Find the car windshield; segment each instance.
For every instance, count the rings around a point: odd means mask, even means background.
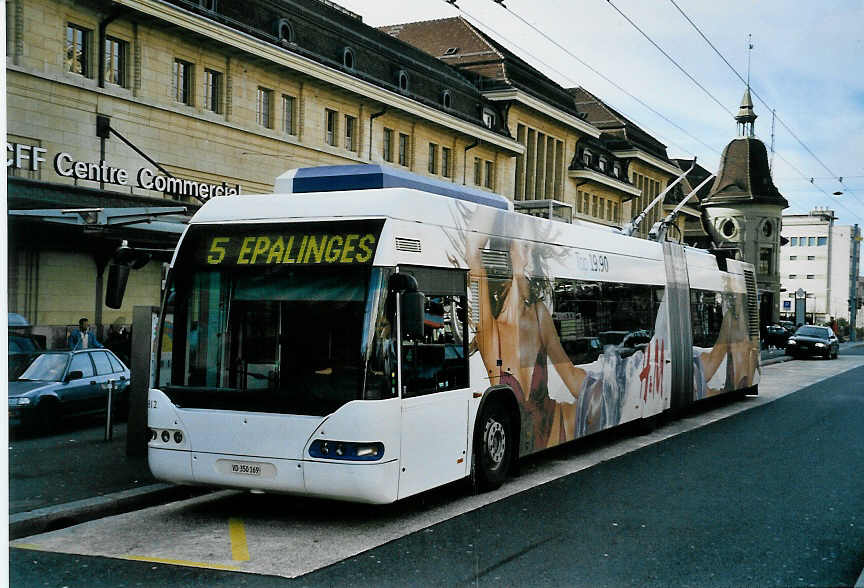
[[[799,328],[795,334],[798,335],[810,337],[827,338],[829,333],[829,329],[822,327],[804,326]]]
[[[21,375],[18,380],[55,381],[60,381],[63,377],[68,360],[69,355],[61,353],[47,353],[37,356],[25,371]]]

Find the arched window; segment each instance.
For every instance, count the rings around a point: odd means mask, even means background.
[[[407,72],[403,70],[400,70],[398,76],[398,86],[401,91],[407,91],[409,87],[409,80]]]
[[[288,19],[278,19],[276,26],[276,35],[281,45],[296,43],[294,29],[291,23]]]
[[[452,96],[450,90],[444,90],[441,100],[444,107],[449,109],[452,105]]]
[[[354,51],[350,47],[346,47],[343,52],[343,65],[348,69],[354,69],[355,65],[355,58]]]

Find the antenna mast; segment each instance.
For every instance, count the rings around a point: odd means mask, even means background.
[[[775,150],[775,115],[776,109],[772,109],[771,139],[770,148],[771,153],[769,163],[769,171],[773,172],[773,165]]]

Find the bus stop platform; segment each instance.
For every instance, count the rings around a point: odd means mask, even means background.
[[[11,431],[8,450],[9,482],[9,535],[13,539],[86,521],[191,496],[203,490],[155,482],[144,457],[130,457],[126,455],[126,422],[113,425],[113,439],[106,441],[104,423],[78,422],[64,423],[58,432],[48,435],[26,432]]]

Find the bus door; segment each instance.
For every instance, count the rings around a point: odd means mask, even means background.
[[[425,296],[424,332],[421,340],[400,337],[401,365],[401,455],[399,493],[400,498],[467,476],[468,426],[468,407],[471,396],[468,373],[467,304],[466,288],[467,271],[402,266],[398,271],[413,274]]]
[[[676,243],[664,242],[663,246],[666,274],[666,291],[665,295],[668,315],[670,349],[668,357],[671,361],[671,395],[670,404],[672,409],[679,409],[685,407],[692,401],[694,388],[693,381],[693,348],[691,326],[689,282],[687,265],[684,247]]]

